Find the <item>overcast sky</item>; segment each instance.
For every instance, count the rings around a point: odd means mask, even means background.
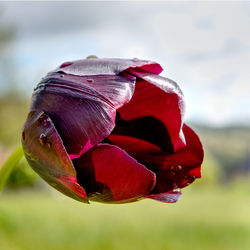
[[[42,76],[65,61],[83,58],[93,53],[99,57],[116,57],[148,59],[159,62],[164,68],[163,75],[175,80],[183,90],[187,103],[187,110],[186,119],[194,121],[214,125],[225,125],[233,123],[242,123],[250,125],[250,6],[250,2],[177,2],[66,2],[0,2],[1,13],[0,18],[1,25],[16,27],[16,40],[11,49],[11,56],[16,66],[15,74],[18,78],[21,87],[30,95],[33,88]]]

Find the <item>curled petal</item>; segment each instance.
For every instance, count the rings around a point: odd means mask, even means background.
[[[103,75],[111,75],[118,74],[130,68],[134,68],[139,67],[144,70],[151,73],[158,74],[162,72],[162,67],[157,63],[149,61],[144,60],[132,59],[133,60],[127,59],[100,59],[96,58],[96,59],[79,60],[71,62],[67,62],[66,64],[62,64],[59,68],[54,71],[59,72],[61,71],[67,74],[82,76]]]
[[[121,119],[119,113],[117,113],[116,120],[116,126],[111,134],[112,138],[118,142],[119,146],[123,147],[119,140],[118,141],[114,137],[124,136],[128,137],[126,144],[130,143],[129,142],[129,138],[137,138],[149,143],[153,144],[161,149],[166,152],[173,153],[173,148],[169,134],[165,126],[162,122],[155,118],[151,116],[146,116],[142,117],[132,120],[128,121]]]
[[[182,188],[190,184],[197,178],[201,177],[200,167],[203,160],[204,152],[200,141],[198,137],[195,133],[191,128],[184,124],[183,129],[184,134],[187,142],[186,147],[173,154],[167,155],[159,155],[155,157],[148,160],[148,164],[154,167],[159,170],[155,170],[157,173],[157,184],[156,189],[151,192],[161,193],[174,189],[178,188]]]
[[[25,156],[31,167],[47,182],[52,186],[61,192],[70,197],[83,202],[88,202],[86,192],[77,182],[75,169],[68,155],[61,139],[50,117],[41,111],[31,111],[29,114],[23,129],[22,142]]]
[[[146,167],[139,163],[125,152],[118,147],[106,144],[99,144],[79,158],[73,160],[78,176],[78,181],[86,190],[90,200],[106,202],[112,202],[119,203],[135,201],[147,194],[152,190],[155,185],[155,174],[147,169]]]
[[[168,170],[169,166],[177,165],[175,164],[177,163],[183,167],[189,167],[193,169],[196,169],[196,176],[197,174],[198,168],[201,164],[203,160],[204,154],[202,145],[199,138],[195,132],[188,126],[184,123],[183,130],[186,141],[186,147],[173,154],[165,156],[163,168]]]
[[[178,188],[182,188],[192,183],[197,178],[201,177],[200,167],[203,160],[203,149],[200,140],[193,130],[184,124],[183,129],[187,144],[184,148],[174,153],[168,153],[158,146],[147,141],[133,137],[121,135],[111,134],[108,138],[110,142],[122,148],[139,162],[145,165],[147,168],[156,173],[157,179],[157,183],[152,193],[155,194],[164,193]]]
[[[142,72],[140,68],[139,70],[134,69],[130,69],[126,71],[134,75],[139,79],[136,84],[135,92],[130,102],[122,107],[118,110],[121,115],[122,119],[129,121],[137,119],[143,117],[153,117],[163,123],[168,133],[171,140],[171,143],[174,153],[185,146],[185,139],[183,135],[182,129],[183,123],[183,119],[185,107],[183,96],[181,91],[176,83],[168,79],[154,74],[150,74],[147,72]],[[149,130],[148,133],[152,133]]]
[[[63,141],[67,151],[72,159],[76,158],[83,154],[110,134],[115,125],[116,110],[129,102],[134,92],[136,77],[125,72],[126,69],[139,67],[153,73],[160,73],[162,69],[159,64],[153,62],[137,60],[105,59],[88,59],[64,63],[56,70],[48,74],[38,85],[33,95],[31,106],[31,110],[42,110],[50,116],[54,123]]]

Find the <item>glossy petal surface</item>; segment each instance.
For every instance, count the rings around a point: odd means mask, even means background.
[[[190,184],[197,178],[201,177],[200,167],[203,160],[203,149],[200,141],[198,137],[193,130],[184,124],[183,129],[184,134],[186,139],[186,147],[173,154],[167,155],[159,155],[155,157],[148,160],[148,165],[154,167],[157,174],[157,184],[155,188],[152,192],[160,193],[169,191],[178,188],[182,188]]]
[[[31,166],[45,181],[58,190],[66,195],[83,202],[87,202],[87,198],[85,190],[77,183],[75,169],[63,145],[63,143],[50,117],[41,111],[31,111],[29,114],[23,129],[23,133],[22,142],[25,156]]]
[[[135,201],[151,191],[155,184],[155,174],[139,163],[125,152],[118,147],[106,144],[99,144],[79,158],[73,160],[78,176],[78,182],[86,189],[89,199],[96,201],[121,203]]]
[[[178,85],[174,81],[157,75],[163,70],[158,63],[135,59],[99,59],[92,56],[91,59],[65,62],[55,70],[49,73],[36,87],[32,97],[30,112],[24,127],[22,142],[26,158],[34,170],[51,185],[68,196],[84,202],[89,200],[111,203],[120,203],[131,202],[145,198],[149,198],[168,203],[176,202],[181,196],[180,189],[188,185],[201,176],[200,168],[203,158],[203,149],[198,137],[190,128],[183,123],[185,108],[183,95]]]
[[[60,79],[60,74],[56,74],[44,79],[45,88],[38,88],[33,95],[31,109],[38,110],[42,110],[50,116],[54,123],[63,141],[66,148],[72,159],[77,157],[82,154],[101,141],[110,134],[115,125],[116,108],[129,101],[133,93],[134,85],[134,77],[120,76],[94,77],[93,82],[89,82],[90,78],[75,79],[78,77],[70,76],[64,76],[65,79]],[[100,87],[104,83],[106,88]],[[92,86],[94,84],[96,89]]]
[[[144,60],[132,59],[100,59],[89,59],[73,61],[71,64],[67,62],[66,66],[62,66],[55,70],[57,72],[61,71],[67,74],[82,76],[101,75],[112,75],[116,74],[116,75],[129,68],[134,68],[139,67],[150,73],[159,74],[162,70],[161,66],[157,63],[149,61]]]
[[[168,203],[173,203],[177,202],[180,198],[181,196],[181,192],[179,191],[171,191],[163,193],[148,195],[144,197],[147,198],[148,198],[163,202]]]
[[[121,115],[121,118],[127,121],[134,120],[143,117],[153,117],[163,123],[171,139],[171,142],[173,149],[175,152],[185,146],[185,139],[182,132],[183,118],[185,107],[183,96],[177,84],[174,82],[166,78],[145,72],[143,72],[140,70],[130,69],[127,71],[136,76],[142,80],[137,80],[136,85],[135,91],[133,97],[129,103],[118,110]],[[148,133],[151,133],[151,131],[149,129]]]

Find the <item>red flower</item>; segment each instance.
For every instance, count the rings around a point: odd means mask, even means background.
[[[34,90],[29,114],[23,130],[22,142],[25,155],[32,168],[46,181],[52,186],[63,193],[77,200],[85,202],[89,200],[116,203],[132,202],[144,198],[150,198],[165,202],[176,202],[181,194],[180,189],[190,184],[197,178],[201,177],[200,168],[203,158],[203,150],[199,139],[192,129],[183,123],[183,119],[185,106],[182,93],[178,85],[173,81],[157,75],[163,70],[157,63],[135,59],[131,60],[115,59],[88,59],[64,63],[57,69],[49,73],[38,85]]]

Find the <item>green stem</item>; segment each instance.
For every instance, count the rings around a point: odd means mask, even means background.
[[[9,176],[14,168],[22,158],[23,156],[23,151],[21,146],[19,146],[10,156],[3,165],[0,169],[0,193],[3,188],[5,184],[8,179]]]

